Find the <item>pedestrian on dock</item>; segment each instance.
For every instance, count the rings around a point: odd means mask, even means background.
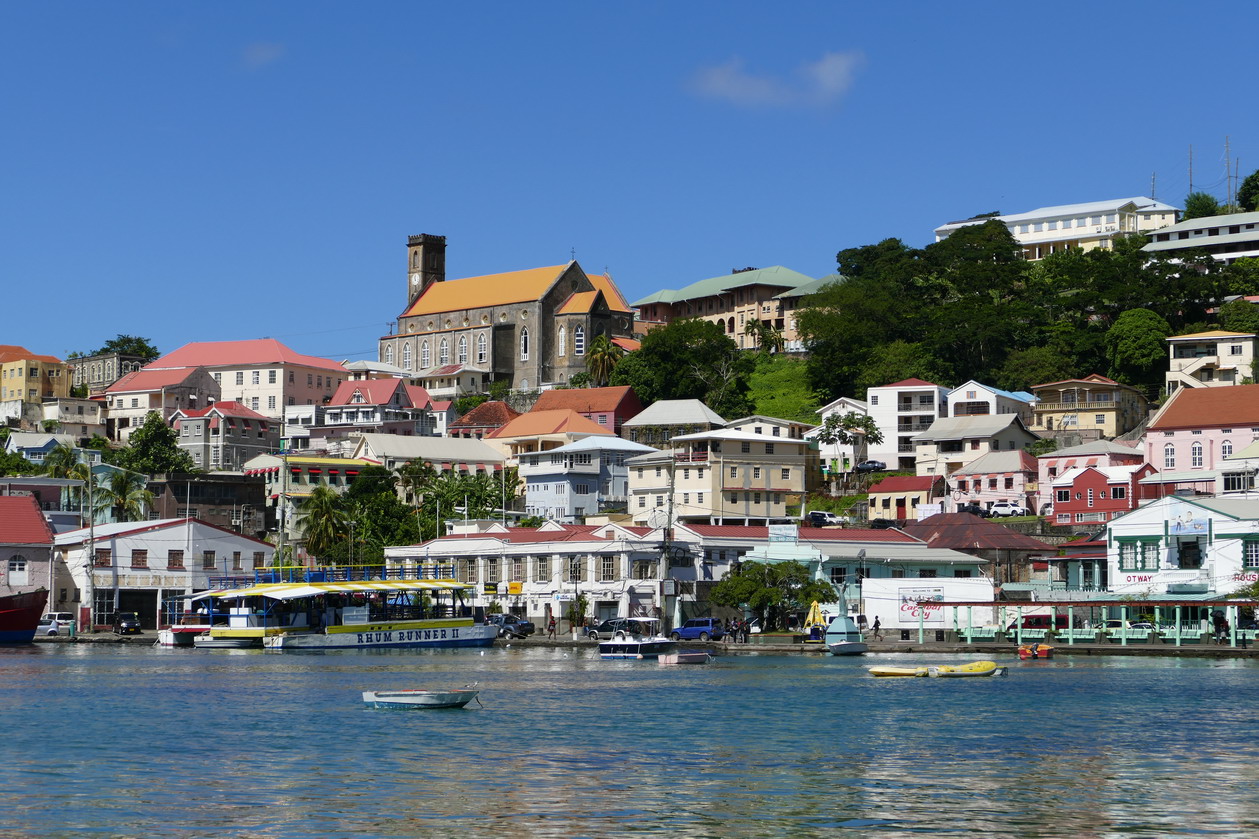
[[[877,615],[871,629],[871,636],[877,640],[882,640],[883,638],[881,630],[881,623],[880,619]]]
[[[556,621],[554,616],[551,616],[548,622],[547,629],[547,635],[548,639],[553,640],[555,639],[556,629]]]

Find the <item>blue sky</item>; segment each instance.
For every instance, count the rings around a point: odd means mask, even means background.
[[[1254,73],[1255,6],[1164,3],[973,4],[756,2],[331,3],[309,2],[65,2],[0,4],[0,281],[4,302],[0,341],[59,356],[95,348],[119,332],[147,336],[164,352],[191,341],[276,337],[299,351],[338,359],[375,358],[377,339],[404,307],[408,234],[446,234],[448,276],[454,278],[565,263],[573,252],[587,271],[609,270],[630,300],[744,267],[780,264],[817,278],[835,270],[835,252],[895,236],[916,247],[930,243],[934,226],[979,213],[1150,194],[1179,206],[1188,190],[1191,145],[1195,187],[1225,198],[1225,137],[1243,176],[1259,168],[1259,119],[1247,96]]]

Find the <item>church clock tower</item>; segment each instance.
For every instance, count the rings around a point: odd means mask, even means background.
[[[407,306],[408,310],[431,284],[445,280],[445,259],[446,237],[426,234],[408,236],[408,263]]]

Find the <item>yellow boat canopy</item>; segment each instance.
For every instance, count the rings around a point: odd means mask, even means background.
[[[828,625],[823,617],[818,601],[814,601],[811,606],[805,620],[804,624],[805,630],[815,626],[824,627]]]
[[[219,598],[232,599],[251,597],[263,597],[275,600],[285,601],[316,596],[323,594],[359,594],[384,592],[449,591],[466,589],[473,587],[453,580],[390,580],[380,581],[290,583],[266,583],[240,588],[211,590],[197,594],[189,599]]]

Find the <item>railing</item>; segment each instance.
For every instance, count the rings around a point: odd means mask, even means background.
[[[709,459],[709,452],[702,452],[681,453],[673,455],[676,463],[684,463],[707,462]]]
[[[282,566],[255,569],[252,575],[213,577],[209,580],[211,588],[232,588],[265,583],[304,583],[426,579],[453,579],[455,575],[454,564],[429,563],[403,564],[389,568],[378,565],[360,565],[317,567],[295,566]]]

